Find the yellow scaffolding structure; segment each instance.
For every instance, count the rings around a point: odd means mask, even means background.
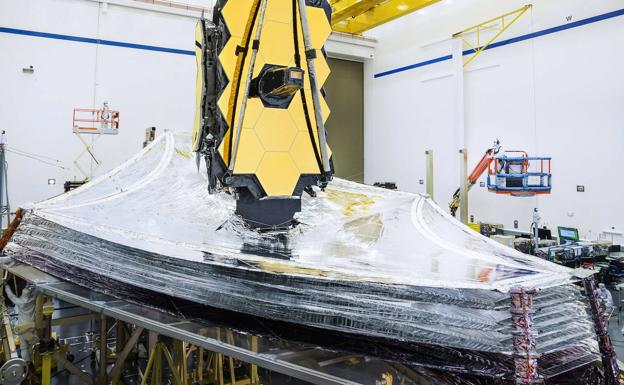
[[[485,50],[512,25],[534,5],[528,4],[518,9],[510,12],[509,12],[453,34],[454,39],[460,38],[475,52],[463,63],[464,67],[468,66],[475,58]],[[481,40],[481,36],[484,31],[490,31],[492,30],[497,30],[497,33],[482,45]],[[472,43],[465,37],[476,33],[476,43]],[[493,24],[497,22],[500,25]]]

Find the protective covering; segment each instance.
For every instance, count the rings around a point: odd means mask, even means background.
[[[235,202],[229,194],[207,194],[205,176],[198,170],[190,151],[190,135],[166,133],[125,164],[81,188],[30,207],[7,249],[14,257],[56,274],[68,269],[95,274],[106,279],[222,309],[270,319],[404,343],[428,344],[471,350],[509,354],[512,350],[508,289],[514,286],[542,288],[535,300],[539,351],[552,357],[551,373],[597,359],[594,330],[577,287],[573,285],[576,271],[516,252],[477,234],[451,218],[426,196],[380,189],[337,179],[315,198],[304,198],[302,211],[296,218],[302,223],[294,230],[277,234],[252,231],[233,215]],[[565,363],[559,358],[565,352]]]

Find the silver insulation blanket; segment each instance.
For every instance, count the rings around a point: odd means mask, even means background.
[[[241,313],[335,331],[394,340],[398,343],[423,343],[463,349],[510,354],[512,350],[508,289],[515,286],[541,289],[535,300],[538,311],[534,317],[539,331],[538,350],[546,354],[573,350],[576,359],[590,361],[596,358],[595,334],[578,288],[573,283],[578,272],[513,250],[475,233],[442,211],[431,199],[421,195],[385,190],[337,179],[315,198],[304,197],[302,212],[296,217],[302,225],[286,233],[265,235],[247,229],[233,214],[236,201],[226,193],[208,195],[204,173],[198,172],[187,135],[166,133],[130,160],[105,175],[69,193],[31,206],[7,249],[16,258],[52,272],[55,265],[76,269],[167,295]]]

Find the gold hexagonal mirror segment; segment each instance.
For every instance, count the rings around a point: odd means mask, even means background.
[[[266,152],[256,172],[256,176],[263,187],[268,196],[291,196],[295,188],[300,176],[300,171],[294,163],[288,152]]]

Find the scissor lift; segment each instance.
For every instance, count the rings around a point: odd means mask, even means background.
[[[523,150],[511,150],[505,152],[503,155],[492,159],[489,163],[488,168],[487,187],[489,191],[499,194],[508,194],[514,196],[533,196],[539,194],[548,194],[552,191],[551,157],[529,157],[527,152]]]
[[[120,122],[120,111],[112,110],[108,107],[108,103],[105,103],[101,109],[94,109],[74,108],[73,113],[73,132],[77,134],[96,134],[117,135]]]
[[[466,193],[473,187],[487,169],[487,184],[488,191],[500,194],[525,197],[540,194],[548,194],[552,191],[551,157],[529,157],[527,152],[523,150],[509,150],[498,156],[501,149],[500,141],[496,140],[491,148],[487,149],[483,156],[467,179],[466,188]],[[461,188],[457,188],[449,205],[450,214],[454,216],[461,203]]]
[[[110,109],[106,101],[100,109],[96,109],[74,108],[73,112],[72,123],[73,131],[84,146],[83,150],[73,162],[76,167],[84,177],[84,181],[88,181],[91,177],[94,162],[97,168],[102,162],[95,156],[94,146],[97,140],[103,135],[117,135],[120,125],[120,112],[115,110]],[[87,153],[92,161],[89,172],[82,166],[80,161]],[[83,137],[85,134],[94,136],[90,142]]]

